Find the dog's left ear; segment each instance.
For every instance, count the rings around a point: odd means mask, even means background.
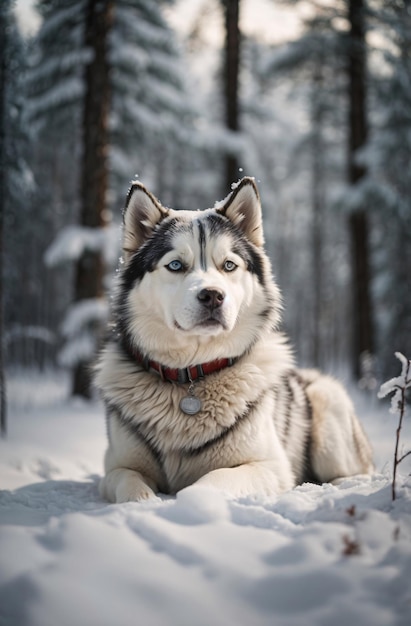
[[[146,240],[150,236],[156,225],[166,217],[169,213],[167,209],[161,205],[155,196],[148,191],[144,185],[139,182],[133,182],[128,194],[125,208],[123,214],[124,227],[123,242],[123,250],[126,263],[129,258]]]
[[[262,215],[260,198],[259,193],[253,178],[249,177],[243,177],[233,191],[228,197],[224,204],[218,211],[232,221],[236,226],[242,230],[247,238],[254,244],[259,247],[264,246],[264,241],[262,223]]]

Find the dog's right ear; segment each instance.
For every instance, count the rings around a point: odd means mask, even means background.
[[[127,262],[130,257],[146,240],[150,236],[156,225],[166,217],[169,213],[167,209],[161,205],[157,198],[146,189],[144,185],[139,182],[133,182],[128,194],[123,215],[124,226],[123,243],[124,260]]]

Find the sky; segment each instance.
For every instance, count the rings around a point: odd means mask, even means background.
[[[38,16],[33,8],[34,0],[16,0],[16,13],[17,17],[20,27],[24,34],[30,34],[34,33],[37,29],[39,25],[40,21]]]
[[[276,0],[242,0],[240,7],[240,28],[248,36],[252,35],[267,43],[275,43],[294,37],[299,28],[299,19],[296,10],[283,6]],[[190,31],[197,16],[203,8],[207,8],[208,33],[209,41],[218,44],[222,37],[222,23],[218,0],[179,0],[168,12],[169,21],[175,29],[185,35]]]
[[[273,0],[242,0],[240,18],[242,31],[248,35],[252,35],[267,43],[275,43],[295,37],[299,29],[300,19],[296,9],[288,8]],[[196,17],[203,8],[208,8],[208,20],[209,26],[207,37],[211,45],[218,45],[222,35],[222,24],[218,12],[215,8],[218,4],[217,0],[212,1],[208,0],[177,0],[174,5],[168,11],[168,17],[172,26],[183,35],[187,35],[193,27]],[[39,25],[39,19],[33,7],[35,0],[16,0],[16,11],[20,25],[24,33],[31,34],[35,32]],[[304,14],[304,2],[301,9]]]

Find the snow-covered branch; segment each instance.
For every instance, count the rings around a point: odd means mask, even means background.
[[[396,351],[395,355],[400,361],[402,365],[401,375],[393,378],[382,384],[377,397],[383,398],[392,393],[391,405],[390,412],[399,417],[398,426],[396,432],[396,442],[394,454],[392,490],[392,499],[395,500],[396,496],[396,478],[397,468],[400,462],[404,460],[407,456],[411,454],[411,450],[399,456],[399,441],[402,424],[406,409],[406,393],[407,389],[411,388],[411,360],[407,359],[402,353]]]
[[[72,367],[82,361],[88,361],[94,357],[97,350],[99,338],[96,332],[96,328],[104,327],[108,316],[108,304],[106,300],[102,299],[90,299],[82,300],[72,305],[68,311],[62,325],[62,334],[66,340],[65,344],[59,355],[59,360],[60,364],[66,367]]]
[[[102,252],[105,260],[107,264],[114,264],[118,258],[120,247],[120,232],[118,226],[112,226],[101,228],[89,228],[81,226],[72,225],[65,228],[59,233],[55,240],[46,251],[45,256],[45,263],[49,266],[55,266],[68,261],[76,261],[83,255],[85,251]]]

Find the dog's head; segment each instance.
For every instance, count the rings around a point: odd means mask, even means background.
[[[262,331],[276,324],[280,307],[280,297],[271,276],[270,266],[263,249],[262,215],[259,194],[252,178],[243,178],[229,196],[214,208],[201,211],[177,211],[165,208],[141,183],[134,183],[130,189],[124,213],[124,233],[123,242],[124,264],[117,307],[119,323],[128,340],[149,356],[171,366],[184,366],[188,364],[217,358],[238,356],[250,347]]]

